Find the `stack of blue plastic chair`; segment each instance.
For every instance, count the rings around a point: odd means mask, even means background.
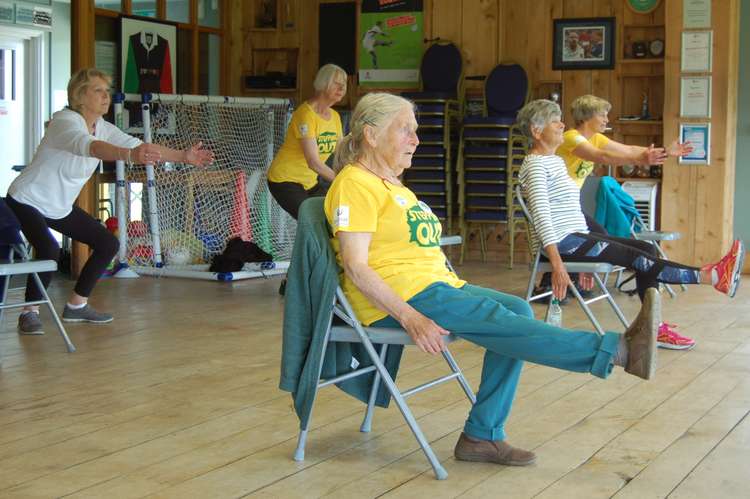
[[[455,145],[458,141],[453,139],[457,132],[462,114],[462,80],[463,62],[460,50],[451,42],[439,41],[427,49],[423,57],[420,69],[421,90],[417,92],[406,92],[402,95],[416,104],[416,111],[419,127],[418,132],[420,143],[413,158],[412,165],[404,174],[405,182],[421,201],[426,203],[440,219],[444,221],[449,234],[453,229],[454,199],[454,171]]]
[[[466,242],[469,225],[478,223],[481,252],[483,261],[486,257],[485,226],[508,223],[510,250],[510,268],[513,263],[515,233],[520,232],[515,225],[516,219],[522,220],[522,213],[515,210],[512,191],[513,182],[525,154],[525,141],[517,132],[515,126],[516,114],[527,101],[528,81],[525,70],[519,64],[500,64],[493,69],[487,77],[469,77],[473,79],[484,79],[484,113],[480,116],[468,116],[464,118],[460,145],[459,170],[461,234]],[[462,261],[465,252],[462,247]]]

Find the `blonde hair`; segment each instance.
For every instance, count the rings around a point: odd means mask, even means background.
[[[572,116],[575,126],[577,126],[599,114],[609,112],[611,108],[611,104],[607,101],[594,95],[584,95],[575,99],[571,104],[571,110]]]
[[[542,99],[537,99],[526,104],[517,114],[517,125],[523,135],[533,143],[534,139],[533,134],[534,130],[542,130],[552,121],[556,118],[561,119],[561,110],[558,104],[550,100]]]
[[[94,78],[101,78],[110,85],[112,80],[109,75],[95,68],[85,68],[79,70],[71,76],[67,87],[68,101],[69,107],[76,111],[80,111],[81,105],[81,97]]]
[[[316,92],[324,92],[331,86],[337,76],[341,75],[346,83],[347,77],[347,73],[340,67],[334,64],[326,64],[319,69],[313,82],[313,86]]]
[[[402,97],[387,93],[368,93],[360,99],[352,114],[350,121],[350,132],[340,141],[335,150],[334,169],[337,173],[346,165],[353,162],[362,155],[366,126],[376,129],[377,136],[384,132],[399,113],[405,109],[414,110],[414,103]]]

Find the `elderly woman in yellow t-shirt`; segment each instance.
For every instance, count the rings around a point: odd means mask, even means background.
[[[616,365],[625,366],[627,372],[648,379],[654,372],[656,331],[660,314],[659,295],[653,287],[648,290],[639,316],[624,335],[610,332],[602,336],[586,331],[562,329],[534,319],[531,306],[519,297],[468,284],[451,271],[440,248],[441,225],[437,216],[400,181],[399,177],[411,164],[413,155],[419,143],[413,104],[401,97],[383,93],[372,93],[363,97],[354,110],[350,124],[351,131],[338,146],[335,157],[336,177],[326,196],[325,211],[333,235],[332,244],[341,269],[341,285],[359,320],[368,327],[403,327],[422,352],[437,354],[444,349],[443,337],[450,332],[486,349],[479,390],[454,451],[457,459],[520,466],[531,464],[537,459],[533,452],[513,447],[505,441],[505,424],[512,405],[523,362],[528,361],[576,372],[586,372],[605,379]]]
[[[597,163],[601,164],[622,165],[626,164],[643,165],[662,164],[669,157],[679,157],[690,153],[693,149],[689,142],[682,144],[675,140],[667,149],[655,148],[653,144],[648,147],[622,144],[603,135],[608,123],[608,114],[612,106],[608,101],[593,95],[584,95],[575,99],[570,106],[575,127],[563,133],[563,142],[556,151],[556,155],[563,158],[569,175],[580,188]],[[695,345],[695,341],[690,338],[679,335],[674,329],[675,325],[665,324],[660,327],[659,344],[662,348],[677,349],[689,349]],[[589,214],[584,213],[590,232],[607,234],[606,230]],[[541,286],[548,286],[548,276],[544,275]]]
[[[332,182],[335,175],[332,169],[325,163],[343,134],[340,116],[332,107],[346,95],[347,87],[347,75],[343,69],[333,64],[326,64],[319,69],[313,84],[315,91],[313,97],[301,104],[293,113],[284,142],[273,161],[268,172],[268,183],[270,192],[281,207],[296,219],[300,204],[309,197],[325,195],[328,183]]]
[[[689,143],[681,144],[675,140],[668,149],[654,147],[653,143],[648,147],[622,144],[603,135],[609,121],[607,117],[612,105],[607,101],[594,95],[584,95],[572,101],[571,112],[575,127],[566,131],[563,135],[563,144],[557,149],[556,154],[564,159],[570,176],[580,188],[587,177],[593,170],[595,164],[625,165],[623,164],[644,165],[662,164],[669,157],[679,157],[693,151]]]

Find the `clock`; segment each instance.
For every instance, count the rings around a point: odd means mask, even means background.
[[[650,42],[648,47],[650,55],[654,57],[664,57],[664,41],[660,39],[655,39]]]

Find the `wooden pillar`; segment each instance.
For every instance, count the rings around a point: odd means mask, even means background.
[[[95,66],[94,46],[95,34],[94,0],[73,0],[71,4],[71,32],[72,64],[71,71],[74,72],[82,68]],[[95,202],[96,198],[95,180],[92,178],[85,186],[79,195],[76,205],[88,213],[94,214],[96,210]],[[74,241],[71,256],[71,273],[74,277],[78,276],[89,255],[89,250],[87,246]]]
[[[683,1],[666,0],[666,18],[675,21],[666,23],[666,35],[664,137],[666,145],[678,137],[680,123],[711,122],[710,165],[681,165],[672,158],[664,165],[661,202],[662,226],[665,230],[676,230],[682,232],[682,239],[664,245],[671,259],[697,265],[715,261],[728,249],[733,237],[733,220],[735,177],[736,116],[739,28],[739,0],[713,0],[711,12],[713,37],[712,60],[712,86],[712,115],[710,119],[680,118],[680,68]]]

